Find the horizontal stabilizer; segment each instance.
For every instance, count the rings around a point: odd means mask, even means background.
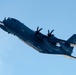
[[[69,58],[76,59],[76,57],[72,56],[68,56],[71,57]]]
[[[72,59],[76,59],[76,57],[68,55],[63,55],[66,57]]]

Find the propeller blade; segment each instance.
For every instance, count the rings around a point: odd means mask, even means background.
[[[52,34],[54,30],[54,29],[49,33]]]
[[[49,37],[54,34],[51,33],[55,30],[53,29],[50,33],[50,30],[48,30],[48,35],[47,33],[48,37]]]
[[[6,17],[4,17],[4,20],[6,20]]]
[[[39,25],[37,28],[37,31],[39,31]]]
[[[3,23],[1,20],[0,23]]]
[[[50,32],[50,30],[48,30],[48,35]]]
[[[42,28],[37,31],[40,31],[44,28]]]
[[[0,20],[0,25],[4,25],[5,24],[1,21]]]
[[[38,31],[40,31],[44,28],[40,28],[40,30],[38,25],[37,30]]]

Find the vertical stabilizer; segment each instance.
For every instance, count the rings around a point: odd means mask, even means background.
[[[67,41],[70,43],[76,44],[76,34],[75,34],[71,36]]]

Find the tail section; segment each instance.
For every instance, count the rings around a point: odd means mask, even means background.
[[[72,52],[73,54],[74,45],[76,45],[76,34],[72,35],[67,41],[68,42],[63,43],[60,43],[61,47],[64,49],[67,54],[71,56]]]
[[[67,40],[69,43],[76,44],[76,34],[73,35]]]
[[[73,52],[73,50],[76,45],[76,34],[74,34],[67,40],[68,44],[69,42],[71,47],[69,47],[69,51],[71,55]],[[76,57],[72,56],[69,57],[74,58],[76,59]]]

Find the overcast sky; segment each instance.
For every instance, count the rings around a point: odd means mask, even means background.
[[[47,30],[50,29],[50,30],[54,29],[55,30],[54,32],[55,36],[61,39],[67,40],[70,37],[74,34],[76,33],[76,0],[0,0],[0,20],[3,20],[5,16],[6,18],[10,17],[15,18],[19,20],[23,23],[30,28],[34,30],[36,30],[37,26],[41,27],[44,29],[41,31],[43,34],[47,34]],[[67,58],[63,56],[54,55],[42,54],[38,52],[23,42],[15,36],[12,35],[7,33],[0,29],[0,75],[75,75],[76,71],[76,60]],[[76,56],[76,48],[74,48],[74,53],[72,55]]]

